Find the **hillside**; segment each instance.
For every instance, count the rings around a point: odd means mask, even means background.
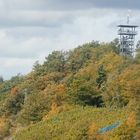
[[[42,121],[24,130],[18,132],[15,137],[14,139],[17,140],[28,140],[26,139],[35,140],[44,140],[48,139],[55,140],[63,140],[61,139],[70,140],[85,140],[95,135],[96,131],[98,131],[98,129],[107,125],[112,124],[117,121],[121,120],[125,120],[127,115],[127,111],[125,109],[119,110],[114,110],[100,109],[89,107],[81,108],[83,107],[77,107],[74,109],[69,110],[71,111],[66,111],[64,112],[49,118],[48,120]],[[115,133],[116,130],[114,129],[115,130],[110,133]],[[96,127],[92,126],[92,125],[96,124]],[[113,140],[113,135],[112,138]]]
[[[84,44],[68,52],[62,51],[54,51],[46,57],[43,64],[39,64],[37,60],[34,65],[32,71],[26,75],[19,75],[13,76],[9,81],[0,81],[0,139],[27,140],[43,140],[47,139],[58,140],[76,140],[80,139],[87,140],[134,140],[139,140],[140,136],[140,121],[139,123],[140,114],[140,54],[138,49],[135,59],[128,56],[121,56],[119,53],[119,48],[118,41],[115,40],[109,43],[104,43],[92,42]],[[103,134],[99,134],[100,129],[118,122],[119,120],[121,122],[118,127],[108,131]]]

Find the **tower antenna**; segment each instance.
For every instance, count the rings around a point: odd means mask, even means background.
[[[130,19],[130,15],[128,13],[127,18],[127,23],[129,26]]]
[[[131,10],[128,10],[127,21],[128,26],[130,22],[130,18]]]

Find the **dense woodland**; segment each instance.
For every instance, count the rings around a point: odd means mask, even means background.
[[[140,51],[138,50],[135,58],[119,55],[119,49],[118,40],[116,39],[109,43],[101,43],[94,41],[82,45],[70,51],[54,51],[46,57],[43,64],[39,64],[39,61],[35,62],[32,71],[28,74],[23,76],[19,74],[6,81],[1,76],[0,81],[0,139],[24,140],[140,140]],[[121,125],[113,130],[100,134],[99,131],[102,127],[118,122],[116,121],[121,121]]]

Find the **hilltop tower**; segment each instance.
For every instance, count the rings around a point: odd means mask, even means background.
[[[118,33],[119,37],[120,35],[120,53],[125,56],[129,56],[133,57],[134,56],[135,48],[135,37],[137,34],[136,28],[139,26],[134,25],[130,25],[129,22],[129,15],[127,18],[127,24],[125,25],[118,25],[119,28]]]

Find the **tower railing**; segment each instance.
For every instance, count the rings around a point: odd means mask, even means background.
[[[118,35],[137,35],[138,32],[136,31],[128,31],[130,30],[126,31],[118,30]]]

